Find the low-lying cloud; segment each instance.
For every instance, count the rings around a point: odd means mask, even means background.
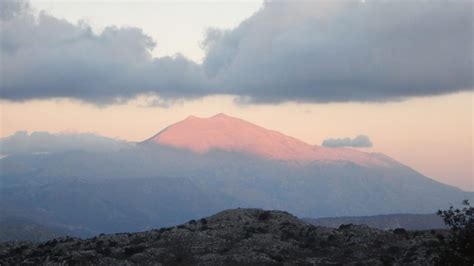
[[[100,104],[126,101],[140,95],[152,95],[164,100],[185,99],[217,94],[239,95],[241,101],[256,103],[276,103],[288,101],[308,102],[381,101],[400,100],[408,97],[443,94],[473,89],[473,28],[472,1],[381,1],[369,0],[364,2],[354,1],[317,2],[283,1],[265,2],[263,8],[232,30],[209,29],[202,43],[206,53],[202,65],[180,56],[153,58],[151,52],[155,47],[154,40],[138,28],[107,27],[97,35],[87,23],[73,24],[44,13],[34,16],[25,2],[2,1],[0,14],[1,100],[20,101],[33,99],[67,97]]]
[[[358,136],[352,139],[347,137],[348,138],[330,138],[323,141],[322,146],[327,147],[372,147],[373,145],[369,137],[365,135],[358,135]]]

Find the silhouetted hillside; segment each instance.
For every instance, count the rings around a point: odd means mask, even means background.
[[[257,209],[235,209],[224,211],[210,217],[192,221],[178,226],[138,233],[127,233],[111,235],[102,235],[86,240],[71,238],[63,238],[52,240],[42,244],[20,243],[9,243],[0,245],[0,264],[50,264],[58,263],[75,264],[132,265],[136,264],[195,265],[234,265],[251,264],[255,265],[288,263],[295,264],[349,264],[380,265],[384,264],[417,265],[432,264],[441,247],[436,235],[446,235],[446,231],[432,231],[408,232],[404,230],[384,231],[359,225],[347,225],[334,229],[310,225],[285,212],[277,211],[265,211]]]

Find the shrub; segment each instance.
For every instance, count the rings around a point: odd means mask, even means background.
[[[139,246],[130,246],[125,248],[124,250],[124,254],[130,256],[139,253],[144,252],[142,251],[146,250],[146,247],[141,245],[137,245]]]
[[[437,214],[442,217],[447,226],[450,228],[450,236],[447,240],[441,239],[446,249],[442,252],[438,262],[443,265],[474,265],[474,208],[470,206],[469,200],[464,200],[462,204],[464,208],[459,209],[452,206],[447,210],[439,210]]]
[[[407,231],[405,229],[401,228],[396,228],[393,232],[394,234],[401,235],[407,235]]]
[[[342,224],[337,228],[340,230],[350,229],[353,225],[354,224],[349,223],[351,224]]]
[[[271,212],[269,211],[264,211],[264,212],[259,214],[258,216],[258,220],[261,221],[265,221],[271,218]]]

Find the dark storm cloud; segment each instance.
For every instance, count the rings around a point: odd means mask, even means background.
[[[278,1],[266,2],[260,10],[232,30],[211,29],[207,32],[203,44],[206,54],[202,66],[181,56],[153,58],[150,51],[156,46],[152,39],[139,29],[109,27],[99,34],[94,34],[86,23],[75,25],[43,13],[35,18],[22,5],[2,5],[1,22],[1,98],[16,101],[39,98],[69,97],[97,103],[107,103],[127,100],[141,94],[159,95],[163,100],[198,97],[214,94],[230,94],[240,96],[240,101],[274,103],[288,101],[317,102],[346,101],[389,101],[415,96],[435,95],[473,89],[473,18],[471,1],[369,1],[364,2],[346,1],[322,2],[288,2]]]
[[[372,147],[373,145],[371,141],[368,136],[362,135],[360,135],[352,139],[350,138],[335,138],[337,139],[330,138],[323,141],[322,146],[329,147]]]

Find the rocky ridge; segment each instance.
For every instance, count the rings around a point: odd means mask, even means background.
[[[168,265],[202,265],[257,264],[261,265],[290,263],[295,264],[309,264],[382,265],[387,264],[420,265],[431,265],[436,258],[440,247],[438,238],[446,235],[446,231],[407,231],[400,229],[385,231],[371,228],[361,225],[342,225],[338,229],[314,226],[306,223],[289,213],[278,211],[266,211],[258,209],[234,209],[224,211],[212,216],[173,227],[143,232],[107,235],[103,234],[86,240],[68,237],[60,238],[39,244],[24,242],[13,242],[0,244],[0,265],[23,264],[46,265],[59,263],[74,264],[129,265],[139,264]]]

